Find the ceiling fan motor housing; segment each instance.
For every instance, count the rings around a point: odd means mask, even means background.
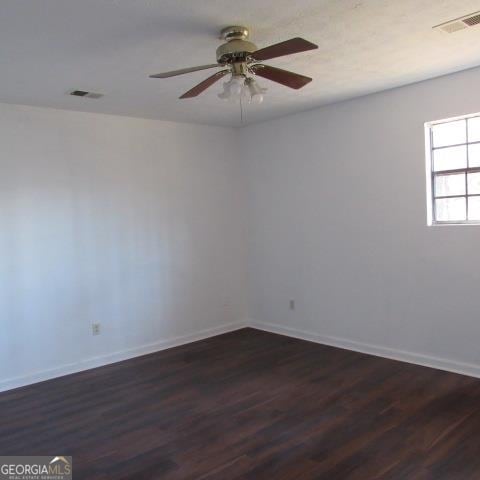
[[[239,62],[244,62],[250,54],[257,50],[257,46],[247,40],[249,33],[248,28],[241,26],[232,26],[224,28],[219,36],[227,42],[218,47],[216,53],[217,61],[222,64],[229,64]]]
[[[220,64],[227,64],[237,62],[245,61],[248,56],[257,50],[256,45],[251,42],[244,40],[231,40],[217,48],[216,52],[217,60]]]

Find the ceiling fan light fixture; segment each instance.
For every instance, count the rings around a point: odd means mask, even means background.
[[[242,75],[232,75],[231,79],[223,84],[223,91],[217,95],[222,100],[233,102],[237,102],[240,100],[246,100],[250,103],[255,104],[261,104],[264,99],[264,94],[267,89],[261,87],[255,79],[251,77],[246,77]]]

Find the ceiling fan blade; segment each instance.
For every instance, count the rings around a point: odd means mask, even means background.
[[[202,70],[213,68],[220,66],[221,65],[215,64],[208,64],[210,65],[206,65],[188,68],[171,71],[157,74],[153,75],[150,75],[149,78],[166,78],[180,75]]]
[[[319,48],[318,46],[302,38],[297,37],[292,39],[269,46],[255,51],[251,56],[254,60],[263,61],[278,57],[302,52]]]
[[[228,68],[220,71],[209,77],[179,97],[180,99],[196,97],[197,96],[221,78],[231,72]]]
[[[312,78],[301,75],[296,73],[262,64],[256,64],[250,67],[250,69],[255,74],[270,80],[294,89],[299,89],[312,81]]]

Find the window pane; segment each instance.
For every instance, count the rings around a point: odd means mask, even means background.
[[[468,219],[471,220],[480,220],[480,197],[469,197],[468,200]]]
[[[472,167],[476,167],[480,166],[480,144],[474,144],[468,146],[469,152],[469,166]]]
[[[439,199],[435,200],[436,212],[436,221],[462,221],[466,220],[466,200],[464,196],[459,198]]]
[[[434,162],[434,171],[451,170],[453,169],[466,168],[467,164],[467,157],[466,146],[460,146],[458,147],[445,148],[437,150],[434,150],[433,154]]]
[[[466,186],[465,183],[465,174],[461,174],[447,175],[435,175],[435,197],[443,196],[464,195]]]
[[[468,193],[471,194],[480,194],[480,173],[472,173],[468,174]]]
[[[433,147],[438,147],[466,143],[466,120],[460,120],[458,121],[450,122],[436,125],[432,126],[433,143]]]
[[[480,141],[480,117],[473,117],[475,118],[468,119],[468,141],[471,142]]]

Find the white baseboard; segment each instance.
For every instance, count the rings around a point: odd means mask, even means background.
[[[342,338],[327,336],[274,324],[258,322],[251,320],[248,326],[261,330],[326,345],[391,359],[424,366],[469,376],[473,377],[480,378],[480,365],[466,363],[400,350],[358,342]]]
[[[28,375],[13,378],[0,381],[0,392],[71,374],[114,363],[136,357],[152,353],[193,342],[240,329],[245,328],[247,323],[238,322],[224,325],[203,330],[195,333],[172,338],[113,353],[82,360],[78,362],[67,364],[51,369],[34,372]]]
[[[305,331],[279,325],[250,320],[250,321],[228,324],[204,330],[191,334],[172,338],[130,349],[90,358],[78,362],[67,364],[51,369],[34,372],[28,375],[0,381],[0,392],[83,371],[178,346],[248,327],[326,345],[405,362],[429,367],[465,375],[480,378],[480,366],[411,352],[358,342],[342,338],[321,335],[316,333]]]

